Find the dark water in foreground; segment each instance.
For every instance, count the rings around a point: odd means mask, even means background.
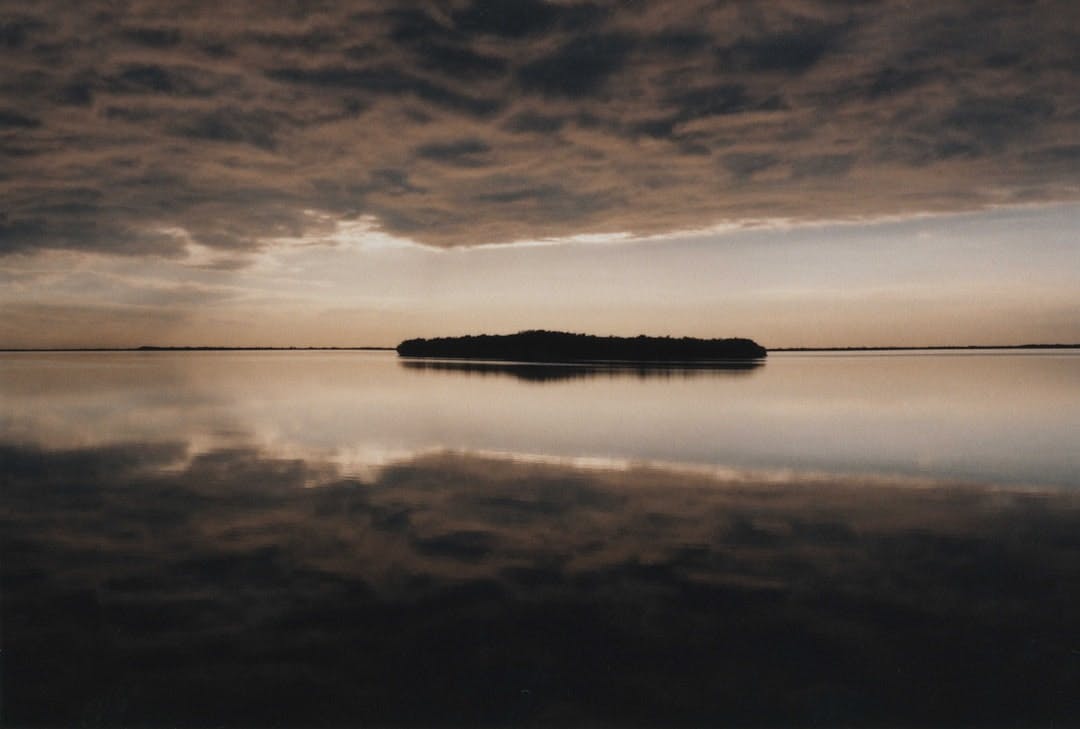
[[[1080,357],[1071,353],[773,358],[753,370],[666,371],[405,365],[386,355],[343,353],[148,354],[4,355],[0,362],[0,548],[3,724],[17,726],[685,725],[1068,726],[1080,723],[1080,482],[1075,442],[1080,429]]]

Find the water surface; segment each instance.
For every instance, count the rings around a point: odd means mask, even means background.
[[[345,352],[17,353],[0,357],[0,508],[4,723],[18,726],[713,725],[1073,725],[1080,721],[1080,462],[1073,444],[1080,429],[1080,358],[1073,352],[772,355],[763,366],[733,369],[541,366],[505,363],[404,362],[390,354]]]
[[[695,464],[746,469],[902,475],[993,483],[1075,486],[1080,468],[1080,351],[1003,351],[773,354],[764,365],[720,369],[569,366],[399,359],[392,353],[340,352],[205,352],[12,354],[0,358],[0,394],[4,399],[0,438],[50,447],[90,446],[117,442],[182,441],[199,451],[245,443],[277,454],[331,459],[358,471],[401,457],[444,449],[536,457]]]

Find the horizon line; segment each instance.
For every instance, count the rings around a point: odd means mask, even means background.
[[[177,351],[396,351],[397,346],[255,346],[179,345],[172,346],[142,345],[134,347],[0,347],[0,353],[31,352],[135,352]],[[764,347],[769,352],[818,352],[841,351],[916,351],[939,350],[1012,349],[1080,349],[1080,343],[1026,343],[1020,344],[911,345],[879,345],[770,347]]]

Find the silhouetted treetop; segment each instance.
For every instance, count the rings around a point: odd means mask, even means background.
[[[667,362],[764,358],[767,353],[765,348],[747,338],[706,339],[638,336],[634,337],[600,336],[541,330],[531,330],[509,335],[475,335],[426,339],[420,338],[403,341],[396,349],[400,356],[416,357],[472,358],[543,362],[612,361]]]

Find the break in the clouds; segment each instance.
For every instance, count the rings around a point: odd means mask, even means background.
[[[1080,199],[1080,6],[1069,0],[990,3],[960,0],[910,3],[770,2],[475,2],[434,3],[88,2],[0,2],[0,253],[62,249],[181,257],[195,243],[225,256],[238,256],[273,241],[315,235],[346,220],[370,220],[392,235],[436,246],[496,243],[597,232],[661,233],[764,218],[815,220],[966,210],[993,205]]]

